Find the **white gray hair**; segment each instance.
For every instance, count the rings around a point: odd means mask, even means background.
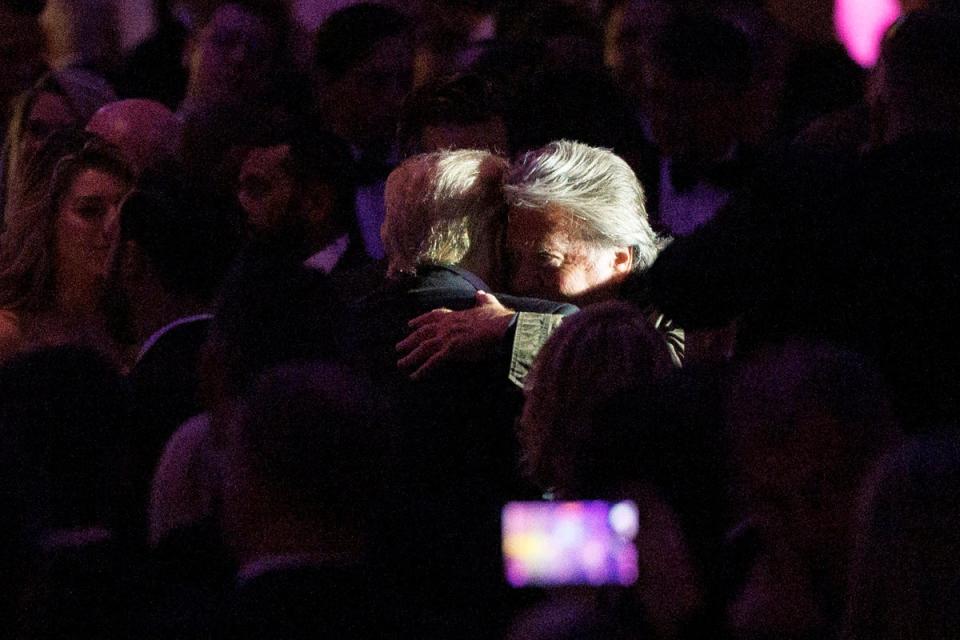
[[[381,229],[381,235],[388,259],[388,275],[394,277],[403,272],[413,273],[418,265],[429,264],[457,265],[468,261],[475,256],[492,250],[491,244],[496,242],[498,228],[505,224],[505,202],[503,196],[503,181],[509,166],[506,160],[487,151],[473,150],[455,150],[420,154],[407,159],[388,176],[385,193],[386,217]]]
[[[624,160],[609,150],[567,140],[559,140],[521,156],[508,176],[504,189],[508,205],[512,207],[541,210],[549,206],[556,207],[579,223],[583,240],[605,247],[629,246],[632,250],[632,265],[635,270],[645,270],[655,261],[661,242],[648,223],[643,189],[632,169]]]

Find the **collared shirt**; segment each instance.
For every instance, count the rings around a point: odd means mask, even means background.
[[[387,175],[401,160],[399,149],[396,144],[389,151],[386,158],[368,163],[364,161],[362,150],[351,143],[351,152],[360,169],[361,177],[357,190],[355,202],[357,223],[367,256],[379,261],[385,257],[385,251],[380,235],[380,230],[385,218],[385,188]],[[366,173],[363,166],[374,168],[372,175],[362,176]]]
[[[672,236],[686,236],[711,219],[726,203],[731,195],[729,191],[709,182],[701,181],[696,183],[687,191],[681,192],[674,188],[670,175],[670,159],[662,158],[660,166],[659,218]]]
[[[279,570],[296,568],[306,566],[318,566],[323,563],[313,555],[304,553],[265,555],[248,562],[243,565],[237,575],[237,580],[239,584],[248,582],[264,574]]]
[[[179,326],[193,322],[212,319],[213,315],[209,313],[202,313],[181,318],[166,325],[152,334],[142,345],[137,355],[136,362],[139,362],[144,356],[159,340],[166,333]]]
[[[367,254],[377,261],[385,256],[385,252],[380,235],[380,229],[385,218],[385,182],[377,182],[370,185],[362,186],[357,189],[356,203],[357,221]]]
[[[304,266],[312,269],[321,271],[328,274],[331,273],[347,251],[349,244],[349,238],[347,234],[343,234],[325,247],[304,261]]]

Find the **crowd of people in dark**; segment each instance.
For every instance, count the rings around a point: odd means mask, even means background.
[[[960,637],[960,6],[949,0],[912,1],[884,35],[875,67],[862,70],[838,44],[808,40],[775,18],[763,0],[426,0],[404,4],[347,3],[309,33],[282,0],[157,0],[154,32],[133,49],[120,47],[120,3],[109,0],[0,1],[0,221],[0,638],[47,638],[799,639],[920,640]],[[632,501],[638,513],[635,584],[516,589],[505,580],[500,515],[508,501]]]

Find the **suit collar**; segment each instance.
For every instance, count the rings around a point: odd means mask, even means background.
[[[428,280],[435,279],[448,279],[452,276],[464,280],[477,290],[490,291],[489,286],[479,277],[471,272],[455,266],[443,265],[424,265],[417,268],[417,277]]]
[[[212,319],[214,315],[207,313],[203,313],[180,318],[166,325],[155,332],[144,342],[139,351],[136,359],[135,364],[139,363],[151,348],[153,348],[160,339],[169,332],[177,327],[191,323],[202,321],[208,321]]]

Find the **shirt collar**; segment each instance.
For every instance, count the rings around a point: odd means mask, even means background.
[[[330,274],[346,252],[349,244],[349,238],[346,233],[304,261],[304,266]]]
[[[237,575],[237,584],[243,585],[259,577],[272,572],[309,567],[349,567],[358,565],[359,561],[355,557],[339,556],[325,556],[320,554],[306,553],[289,553],[285,554],[267,554],[253,559],[243,564]]]
[[[209,313],[203,313],[180,318],[164,326],[155,332],[144,342],[139,351],[135,362],[139,362],[144,356],[159,340],[166,333],[179,326],[193,322],[212,319],[213,315]]]

